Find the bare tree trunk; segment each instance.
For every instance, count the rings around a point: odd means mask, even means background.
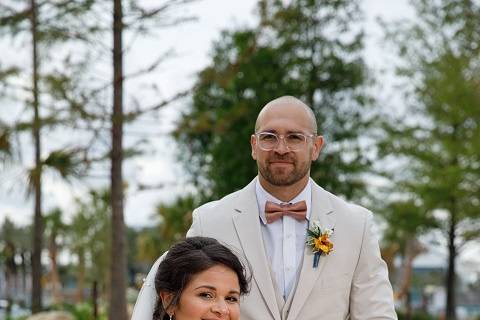
[[[6,315],[8,319],[11,313],[11,306],[12,306],[15,294],[15,279],[17,271],[17,267],[16,265],[15,258],[16,250],[14,245],[12,241],[7,241],[4,252],[6,257],[5,262],[5,266],[6,298],[7,302]]]
[[[388,272],[390,280],[393,283],[394,276],[395,270],[394,260],[396,255],[400,249],[399,244],[395,243],[382,248],[381,249],[381,255],[383,259],[387,265]]]
[[[448,235],[448,247],[449,251],[448,262],[448,267],[446,281],[446,292],[447,290],[446,299],[446,320],[456,320],[456,316],[455,285],[455,263],[456,253],[455,238],[456,224],[455,213],[453,210],[450,214],[449,230]]]
[[[123,126],[123,59],[122,36],[123,25],[122,24],[122,0],[114,0],[113,21],[113,103],[112,126],[111,176],[111,196],[112,218],[111,276],[110,307],[109,320],[127,320],[126,295],[126,264],[125,241],[125,231],[123,211],[123,183],[122,174],[123,148],[122,144]]]
[[[35,197],[34,220],[33,240],[32,267],[32,313],[41,311],[42,307],[41,268],[41,256],[43,236],[43,222],[41,208],[41,176],[42,172],[41,159],[40,123],[38,89],[38,64],[37,41],[37,9],[35,0],[30,0],[31,12],[32,57],[32,66],[33,70],[32,74],[34,118],[33,125],[33,134],[35,150],[35,168],[32,175],[33,179]]]
[[[62,301],[61,290],[61,286],[59,274],[58,270],[57,257],[58,248],[57,247],[55,236],[50,240],[49,247],[49,255],[51,263],[51,270],[50,277],[52,288],[53,295],[53,299],[54,303],[59,303]]]
[[[413,261],[418,255],[424,251],[424,249],[417,239],[413,238],[413,239],[407,241],[405,249],[405,258],[403,268],[403,275],[401,283],[400,288],[395,294],[395,299],[399,300],[405,297],[407,299],[406,303],[408,306],[409,301],[407,300],[411,297],[407,296],[410,292],[411,281],[413,269]]]
[[[26,306],[27,302],[27,271],[26,252],[24,251],[23,250],[20,254],[21,259],[22,281],[22,293],[23,301]]]
[[[97,320],[98,318],[98,282],[95,280],[94,279],[92,286],[92,297],[93,315],[93,320]]]
[[[85,255],[83,249],[80,249],[80,250],[78,254],[79,263],[78,261],[77,281],[77,285],[76,302],[79,303],[84,301],[85,278]]]
[[[406,294],[406,305],[405,320],[412,320],[412,310],[411,297],[411,293],[409,289]]]

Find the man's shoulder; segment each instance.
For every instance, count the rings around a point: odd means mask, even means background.
[[[195,211],[197,214],[201,214],[213,212],[225,212],[226,209],[232,208],[237,201],[241,194],[246,191],[246,187],[236,191],[232,193],[226,195],[221,199],[208,202],[196,208]]]
[[[340,196],[334,194],[324,189],[316,184],[314,184],[314,188],[319,188],[316,190],[323,194],[323,195],[329,202],[333,210],[336,212],[351,218],[357,217],[358,218],[363,218],[363,219],[372,214],[370,210],[362,206],[355,203],[349,201]]]

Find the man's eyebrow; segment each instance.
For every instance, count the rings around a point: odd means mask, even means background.
[[[266,129],[268,130],[263,130],[259,132],[272,133],[276,133],[277,131],[273,129]]]
[[[304,131],[300,130],[288,130],[287,129],[286,134],[295,134],[299,133],[301,134],[305,134]],[[274,129],[268,129],[260,131],[262,132],[269,133],[273,133],[278,134],[278,131]]]

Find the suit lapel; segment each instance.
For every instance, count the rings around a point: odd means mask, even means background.
[[[240,193],[234,208],[237,213],[233,219],[236,231],[245,255],[252,268],[253,279],[256,283],[265,302],[274,318],[280,320],[280,312],[275,297],[275,290],[271,279],[272,279],[269,269],[269,264],[265,253],[262,234],[260,228],[260,222],[255,191],[255,179]]]
[[[295,319],[298,317],[299,313],[317,280],[329,256],[324,256],[320,257],[318,268],[313,268],[313,254],[310,249],[306,245],[301,270],[289,313],[286,319]],[[328,196],[328,193],[311,180],[312,182],[312,208],[309,221],[310,225],[314,221],[319,221],[322,228],[326,228],[333,229],[335,224],[335,215]]]

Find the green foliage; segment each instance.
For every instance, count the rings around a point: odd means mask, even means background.
[[[69,313],[73,316],[75,320],[93,320],[93,307],[91,303],[79,303],[75,304],[67,303],[63,303],[59,305],[55,305],[50,309],[55,310],[64,311]],[[105,320],[108,318],[104,309],[103,312],[100,312],[96,320]]]
[[[410,320],[435,320],[438,319],[434,316],[430,315],[427,313],[420,312],[416,312],[412,314]],[[403,320],[407,319],[404,313],[397,311],[398,320]]]
[[[303,100],[313,108],[317,118],[321,134],[326,135],[327,145],[323,153],[320,163],[312,165],[312,178],[327,188],[350,198],[361,195],[365,186],[360,176],[370,165],[356,140],[367,126],[368,120],[362,115],[367,100],[363,88],[366,78],[366,71],[361,57],[362,33],[353,27],[361,16],[357,1],[295,1],[285,5],[278,1],[259,1],[261,22],[256,28],[223,32],[222,37],[214,46],[210,65],[200,72],[194,90],[192,105],[182,117],[174,134],[181,147],[180,155],[204,199],[217,198],[245,186],[257,173],[251,158],[249,140],[258,112],[268,101],[283,95],[293,95]]]
[[[160,217],[161,221],[159,226],[160,230],[159,234],[160,236],[160,245],[157,249],[159,253],[166,251],[173,244],[184,238],[186,233],[191,225],[192,219],[192,211],[200,204],[196,196],[188,195],[176,199],[172,204],[168,205],[161,204],[157,207],[156,212]],[[153,256],[158,258],[158,254]],[[154,240],[159,238],[150,238]],[[139,249],[143,251],[147,249]]]
[[[82,172],[82,168],[84,168],[84,163],[81,158],[81,151],[74,149],[63,149],[61,150],[57,150],[50,152],[47,158],[43,161],[43,165],[54,169],[60,174],[63,179],[68,179],[74,177],[80,177]]]
[[[393,119],[385,126],[387,135],[380,147],[382,153],[392,155],[406,164],[393,177],[397,183],[396,190],[403,198],[413,199],[424,215],[414,217],[420,227],[433,226],[443,231],[447,238],[449,257],[448,261],[446,314],[447,318],[455,318],[455,260],[460,248],[467,242],[478,238],[480,231],[480,140],[480,49],[478,45],[480,38],[480,7],[477,2],[450,0],[428,1],[423,0],[413,2],[419,20],[388,26],[387,36],[395,45],[401,58],[397,74],[406,78],[404,89],[409,114],[402,119]],[[398,226],[392,224],[391,228],[411,228],[410,223],[401,223],[397,220]]]
[[[16,226],[6,217],[1,227],[0,240],[0,260],[5,268],[5,274],[6,278],[13,274],[17,274],[17,264],[15,260],[16,253],[17,249],[15,244],[15,240]],[[9,290],[12,288],[6,288]]]
[[[70,305],[65,305],[65,309],[64,310],[72,314],[75,320],[91,320],[93,319],[92,312],[93,314],[93,309],[89,304],[83,303],[82,304]],[[103,318],[106,319],[106,317]]]
[[[390,30],[396,42],[405,47],[400,50],[405,58],[401,71],[408,70],[414,80],[412,89],[415,99],[411,108],[417,118],[413,123],[408,119],[393,119],[387,127],[388,138],[380,145],[383,154],[392,154],[407,160],[408,166],[395,177],[402,190],[414,196],[422,207],[425,215],[431,215],[434,210],[445,210],[456,226],[463,222],[457,233],[461,238],[463,233],[470,238],[478,233],[478,225],[474,221],[480,217],[480,186],[478,182],[480,178],[480,129],[477,124],[480,123],[480,58],[480,47],[473,51],[473,39],[480,38],[480,29],[470,30],[471,25],[477,25],[480,18],[480,8],[469,2],[442,1],[440,16],[437,11],[439,4],[421,1],[415,7],[425,20],[411,26],[410,29]],[[449,18],[457,12],[471,12],[460,20],[454,22]],[[446,230],[451,222],[440,219],[435,224]],[[465,33],[465,37],[454,37],[460,32]],[[432,45],[424,47],[428,42]]]
[[[19,71],[19,68],[17,67],[12,66],[4,69],[0,68],[0,83],[4,81],[10,77],[18,75]]]
[[[399,247],[403,253],[408,242],[429,230],[438,226],[438,223],[433,216],[416,202],[412,200],[408,201],[398,201],[385,204],[387,205],[381,211],[388,226],[384,234],[384,240],[387,245],[399,245]]]
[[[69,40],[81,38],[85,35],[87,31],[92,31],[89,24],[82,24],[82,19],[96,1],[93,0],[83,0],[79,1],[37,1],[37,9],[40,13],[38,20],[39,24],[37,37],[40,42],[50,45],[61,43]],[[23,0],[21,1],[4,0],[0,6],[0,34],[5,33],[13,35],[29,31],[30,5],[30,1]]]
[[[5,320],[25,320],[29,318],[29,316],[25,316],[15,317],[16,318],[8,316],[7,317]]]
[[[93,320],[93,308],[91,303],[80,303],[78,304],[64,304],[64,310],[70,312],[75,318],[75,320]],[[104,320],[108,319],[105,309],[104,312],[102,312],[98,315],[97,320]]]
[[[23,227],[16,225],[7,217],[6,217],[0,229],[0,243],[10,242],[14,244],[16,249],[16,253],[27,252],[31,250],[31,241],[30,237],[31,231],[29,226]]]
[[[90,282],[97,281],[100,288],[104,288],[108,280],[110,259],[111,227],[110,193],[105,190],[96,191],[91,189],[88,200],[77,200],[77,210],[73,217],[68,235],[69,246],[73,253],[78,257],[78,261],[84,262],[85,266],[77,265],[78,272],[84,267],[86,270],[87,280]]]
[[[62,232],[64,232],[67,226],[62,220],[62,213],[61,209],[57,208],[51,210],[43,217],[44,221],[44,228],[45,236],[55,241],[58,235]]]
[[[11,129],[7,126],[0,122],[0,160],[1,162],[5,162],[8,158],[10,158],[12,154],[11,135]]]
[[[152,228],[146,228],[141,231],[136,238],[134,255],[130,258],[134,258],[137,262],[145,263],[149,265],[162,254],[162,238],[157,226]],[[132,252],[132,250],[129,251]]]

